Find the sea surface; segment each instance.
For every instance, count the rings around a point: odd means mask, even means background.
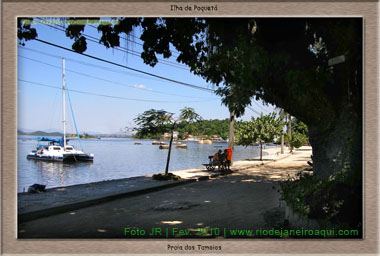
[[[101,181],[125,178],[157,173],[161,173],[165,171],[168,150],[162,150],[156,145],[152,145],[152,140],[139,140],[123,138],[82,139],[81,143],[85,152],[95,154],[94,160],[91,164],[86,162],[74,163],[49,162],[34,160],[28,160],[26,157],[29,152],[35,149],[36,145],[36,137],[26,136],[18,136],[17,180],[18,188],[18,192],[27,191],[28,187],[35,183],[47,185],[47,188],[57,187]],[[228,143],[198,144],[195,142],[184,142],[188,145],[188,149],[177,149],[173,144],[170,161],[169,171],[181,170],[202,167],[202,164],[208,163],[208,156],[214,154],[220,149],[224,150]],[[238,160],[251,159],[259,155],[259,148],[253,146],[247,147],[235,146],[234,157],[234,161]],[[68,144],[72,145],[76,148],[80,148],[79,141],[75,139],[71,139]],[[140,142],[142,145],[135,145],[134,142]]]

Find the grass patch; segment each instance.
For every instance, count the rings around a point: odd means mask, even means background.
[[[355,229],[360,230],[359,235],[362,236],[362,189],[361,182],[349,177],[346,171],[332,175],[327,179],[322,180],[306,172],[300,172],[294,177],[280,183],[282,198],[292,210],[306,217],[318,220],[322,228]]]

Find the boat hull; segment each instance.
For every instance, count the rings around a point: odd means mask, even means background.
[[[94,157],[93,155],[89,154],[65,154],[62,156],[55,156],[43,155],[31,153],[27,155],[27,159],[37,160],[44,161],[63,162],[86,162],[93,161]]]
[[[37,160],[44,161],[49,161],[62,162],[64,161],[63,157],[55,156],[46,156],[35,154],[28,154],[27,157],[27,159]]]

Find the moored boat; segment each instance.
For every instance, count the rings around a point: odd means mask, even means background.
[[[186,149],[187,149],[187,145],[185,144],[180,144],[175,146],[177,147],[175,148]]]
[[[41,160],[46,161],[71,162],[86,161],[93,161],[94,157],[94,154],[87,154],[80,150],[75,149],[72,145],[67,145],[64,147],[63,139],[52,138],[44,137],[38,137],[37,139],[38,143],[36,149],[32,151],[27,155],[27,159]],[[47,142],[47,144],[40,144],[40,142]]]
[[[27,159],[50,161],[68,162],[71,161],[75,162],[82,161],[93,161],[94,158],[94,154],[85,153],[81,150],[77,150],[72,146],[67,144],[68,140],[66,137],[65,102],[65,96],[66,92],[65,85],[65,61],[66,60],[62,59],[62,85],[63,119],[63,136],[61,139],[44,137],[38,137],[36,150],[33,150],[27,155]],[[44,145],[40,145],[40,142],[48,142]],[[80,142],[79,132],[77,131],[79,142]],[[74,116],[73,116],[75,127],[76,127]]]

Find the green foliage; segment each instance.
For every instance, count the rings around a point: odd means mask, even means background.
[[[186,132],[189,134],[196,136],[200,136],[205,139],[207,138],[211,138],[212,135],[216,135],[224,139],[228,138],[229,120],[229,119],[220,120],[216,119],[212,120],[205,120],[197,121],[192,123],[184,121],[180,122],[176,127],[176,130],[178,130],[179,134],[183,134]]]
[[[292,149],[294,148],[298,148],[305,145],[308,141],[309,140],[308,133],[308,129],[306,125],[301,121],[295,118],[291,118],[291,134],[290,139],[288,135],[289,134],[285,134],[285,141],[289,142]]]
[[[284,123],[280,117],[276,117],[276,113],[273,112],[267,115],[262,115],[256,119],[252,116],[252,121],[246,121],[238,122],[236,126],[235,134],[238,145],[248,146],[263,142],[264,143],[269,143],[274,141],[277,137],[281,135]]]
[[[33,18],[21,18],[21,17],[17,19],[17,36],[20,44],[24,46],[26,41],[34,39],[38,36],[36,29],[31,27],[32,21],[33,23]]]
[[[294,131],[291,134],[290,139],[288,135],[289,134],[285,134],[285,141],[289,142],[292,149],[293,148],[298,148],[305,145],[308,140],[308,139],[307,135]]]
[[[361,186],[357,186],[354,179],[347,174],[350,172],[339,172],[331,176],[326,180],[321,180],[306,172],[300,172],[294,177],[280,183],[282,199],[296,212],[307,217],[318,219],[323,226],[330,228],[332,225],[340,228],[351,229],[360,229],[362,225],[362,220],[361,207],[362,197]]]
[[[261,144],[260,151],[260,160],[262,160],[262,143],[268,143],[273,142],[276,138],[280,136],[282,132],[284,123],[282,116],[278,117],[275,115],[277,114],[273,112],[267,115],[262,115],[256,119],[252,116],[252,121],[248,122],[246,121],[237,123],[235,132],[236,140],[236,144],[246,146],[253,145],[257,143]]]
[[[90,135],[87,133],[83,133],[83,135],[79,135],[80,138],[88,139],[91,138],[95,138],[95,136]],[[76,135],[73,136],[76,137]]]
[[[186,121],[190,123],[192,123],[196,121],[202,120],[202,117],[196,113],[194,109],[190,107],[186,107],[180,110],[180,120],[182,121]]]
[[[228,119],[222,120],[204,120],[191,108],[183,108],[181,112],[180,120],[183,120],[175,125],[175,130],[179,132],[179,137],[183,138],[185,132],[192,135],[199,136],[203,138],[211,138],[212,135],[216,135],[225,139],[228,137],[229,121]],[[169,132],[173,129],[172,122],[172,114],[167,112],[168,111],[151,109],[141,114],[138,115],[134,120],[137,126],[134,130],[138,132],[133,136],[137,138],[155,139],[159,139],[164,132]]]
[[[169,130],[172,125],[171,119],[173,114],[163,110],[150,109],[137,116],[134,120],[137,126],[134,130],[138,131],[134,137],[143,138],[150,138],[154,137],[155,138],[160,137],[162,133]]]
[[[307,136],[308,132],[308,128],[307,128],[306,124],[296,118],[293,117],[291,121],[292,132],[297,132],[306,136]]]

